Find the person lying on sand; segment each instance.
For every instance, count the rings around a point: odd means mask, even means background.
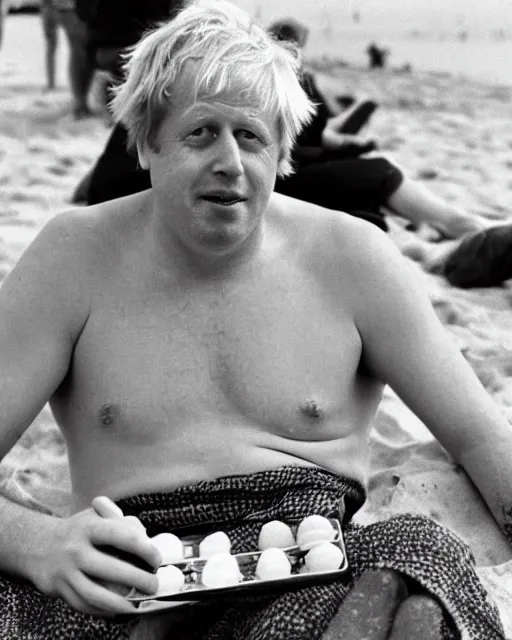
[[[435,629],[439,638],[504,639],[497,611],[476,575],[470,549],[451,532],[427,518],[406,514],[362,528],[349,521],[364,502],[370,461],[368,439],[385,384],[393,388],[468,473],[512,543],[512,436],[509,424],[442,327],[407,262],[384,232],[365,222],[272,192],[276,177],[290,174],[292,144],[314,109],[299,81],[300,62],[293,45],[278,43],[233,5],[220,0],[192,3],[174,19],[148,34],[132,51],[112,106],[115,118],[126,126],[142,167],[150,172],[152,188],[128,197],[60,214],[50,220],[21,258],[0,288],[1,422],[0,452],[5,456],[48,400],[67,443],[72,484],[72,515],[61,519],[37,513],[2,498],[0,538],[0,638],[40,639],[129,638],[138,620],[113,614],[133,615],[135,607],[116,591],[123,586],[154,594],[161,557],[150,537],[193,525],[205,532],[224,530],[233,542],[233,553],[252,550],[257,532],[271,519],[293,524],[312,514],[335,518],[345,501],[344,532],[350,571],[348,578],[267,596],[204,603],[187,621],[164,617],[171,638],[298,640],[366,636],[374,598],[365,597],[373,587],[376,600],[394,593],[373,638],[431,638]],[[116,502],[119,518],[97,508],[100,498]],[[418,608],[429,635],[415,621]]]

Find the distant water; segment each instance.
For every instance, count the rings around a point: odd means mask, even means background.
[[[274,19],[293,16],[310,27],[310,36],[305,54],[317,57],[325,54],[338,57],[358,66],[366,66],[368,60],[364,50],[373,39],[386,45],[392,51],[388,63],[393,67],[400,67],[408,63],[415,69],[464,75],[475,80],[496,84],[512,85],[512,0],[231,0],[252,14],[259,23],[267,27]],[[459,38],[464,35],[468,37],[464,42]],[[360,20],[354,19],[357,12]]]
[[[359,28],[352,25],[340,28],[333,9],[330,15],[325,14],[319,21],[307,20],[302,14],[298,18],[310,25],[310,35],[305,52],[306,56],[320,57],[324,54],[341,59],[352,65],[364,68],[367,64],[366,48],[373,39],[390,49],[389,66],[395,68],[410,64],[413,70],[434,71],[460,75],[491,84],[512,85],[512,28],[503,31],[507,36],[502,38],[469,35],[466,41],[458,40],[455,32],[439,34],[427,33],[414,37],[409,26],[396,25],[394,29],[381,25],[372,30],[366,25]],[[39,15],[12,15],[6,22],[4,48],[10,45],[16,48],[24,42],[32,42],[33,46],[22,54],[27,57],[27,64],[43,66],[42,53],[43,41]],[[254,10],[252,15],[267,27],[274,18],[293,14],[273,7],[273,15],[268,11],[258,15]],[[235,0],[240,6],[257,4],[259,0]],[[268,4],[275,1],[277,5],[283,4],[285,0],[265,0]],[[67,50],[66,38],[61,38],[62,49]],[[59,78],[65,78],[66,71],[59,68]],[[338,0],[343,4],[350,0]],[[486,34],[492,34],[487,27]],[[29,62],[30,57],[36,59]]]
[[[449,39],[425,38],[415,38],[405,35],[396,35],[376,38],[377,42],[384,44],[391,52],[388,60],[389,66],[394,68],[409,64],[415,69],[425,71],[435,71],[465,76],[469,78],[491,84],[512,85],[512,39],[480,39],[461,41],[453,37]],[[372,38],[369,34],[319,32],[311,32],[306,54],[317,57],[325,54],[338,57],[356,66],[366,66],[368,60],[365,50]]]

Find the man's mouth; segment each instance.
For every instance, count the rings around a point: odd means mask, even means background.
[[[233,205],[245,201],[246,199],[238,194],[232,193],[212,193],[201,196],[201,198],[208,201],[213,203],[222,205],[227,206]]]

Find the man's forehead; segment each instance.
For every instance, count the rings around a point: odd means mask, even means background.
[[[182,89],[175,85],[175,90],[171,92],[171,102],[173,106],[173,112],[190,119],[197,119],[218,116],[225,116],[250,120],[255,122],[259,121],[267,126],[274,126],[276,118],[275,114],[266,109],[261,101],[243,93],[232,90],[228,90],[218,93],[200,92],[196,95],[194,88],[189,86]]]
[[[201,60],[190,60],[185,63],[179,76],[170,91],[173,103],[189,107],[198,103],[220,103],[244,110],[253,117],[261,117],[265,110],[265,105],[260,92],[256,89],[247,74],[239,73],[231,73],[225,82],[225,86],[218,86],[216,82],[201,82]]]
[[[227,115],[235,117],[242,117],[251,120],[260,120],[268,121],[270,115],[259,109],[252,103],[241,100],[235,96],[225,95],[206,97],[198,96],[197,100],[191,101],[183,105],[187,116],[193,118],[199,118],[220,115]]]

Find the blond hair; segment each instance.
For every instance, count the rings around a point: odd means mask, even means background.
[[[125,80],[116,90],[110,106],[115,118],[127,128],[129,145],[132,149],[143,142],[153,146],[160,121],[172,109],[173,87],[184,73],[184,66],[189,61],[195,61],[194,77],[187,77],[195,97],[212,97],[229,94],[274,115],[278,126],[280,153],[277,175],[286,176],[293,172],[290,159],[294,143],[303,126],[312,118],[315,108],[300,84],[300,57],[294,44],[280,42],[252,21],[246,13],[224,0],[197,0],[184,9],[173,19],[150,31],[125,56]]]

